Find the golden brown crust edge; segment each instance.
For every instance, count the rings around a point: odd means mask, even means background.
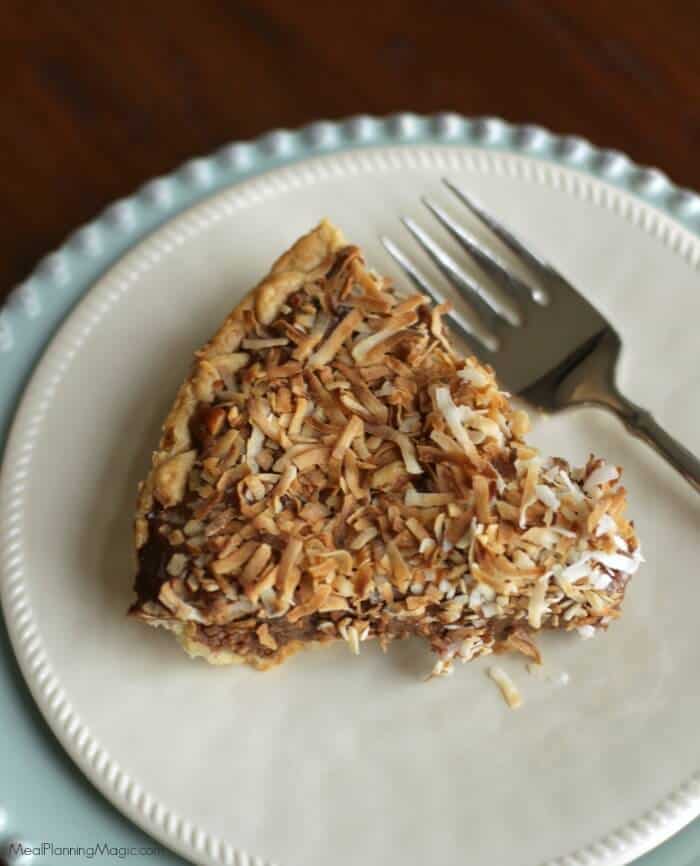
[[[159,620],[137,610],[131,610],[130,615],[154,627],[161,627],[173,633],[187,655],[192,659],[203,658],[210,664],[217,666],[228,666],[232,664],[245,663],[260,671],[266,671],[281,664],[289,658],[302,650],[314,647],[321,646],[321,642],[293,640],[279,648],[274,654],[265,656],[258,656],[250,654],[245,657],[228,649],[214,649],[194,636],[192,627],[188,624],[171,620]]]
[[[276,260],[268,274],[242,300],[232,311],[211,340],[195,354],[195,358],[190,375],[180,388],[170,411],[164,423],[158,449],[152,454],[152,468],[140,486],[134,527],[136,550],[140,549],[148,539],[148,524],[146,516],[152,507],[155,494],[165,506],[169,495],[168,489],[179,482],[178,468],[189,469],[195,453],[189,451],[191,444],[189,422],[199,401],[213,399],[213,383],[218,377],[217,371],[209,361],[217,356],[236,352],[244,335],[243,321],[246,312],[251,310],[260,322],[267,325],[273,320],[288,297],[302,285],[331,256],[346,243],[342,232],[324,218],[313,230],[301,237]]]

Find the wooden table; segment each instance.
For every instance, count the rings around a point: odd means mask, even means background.
[[[269,129],[365,112],[382,114],[404,109],[425,112],[449,109],[469,115],[492,114],[590,138],[595,144],[624,150],[636,161],[659,166],[680,184],[700,188],[700,6],[697,0],[517,0],[356,0],[342,7],[331,0],[147,0],[3,0],[1,18],[0,82],[2,175],[0,202],[5,238],[0,265],[0,299],[73,229],[116,198],[128,194],[149,177],[168,171],[190,156],[206,153],[231,140],[252,137]]]

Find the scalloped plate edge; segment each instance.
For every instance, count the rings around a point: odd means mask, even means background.
[[[657,169],[637,166],[619,151],[599,149],[580,137],[558,136],[536,125],[513,125],[496,118],[466,118],[449,112],[428,117],[404,113],[381,119],[363,115],[336,122],[320,121],[296,131],[276,130],[253,141],[229,144],[208,157],[191,159],[172,174],[149,181],[134,194],[109,206],[98,218],[74,232],[58,250],[45,257],[30,276],[12,291],[0,311],[0,359],[9,373],[9,385],[0,392],[0,448],[21,390],[30,370],[59,323],[94,280],[135,243],[170,218],[219,190],[277,167],[308,158],[363,147],[429,144],[503,150],[552,162],[586,173],[631,193],[675,219],[695,234],[700,236],[700,195],[676,186]],[[546,866],[593,866],[597,863],[629,862],[629,857],[645,852],[652,836],[656,845],[680,829],[697,814],[700,803],[700,778],[694,776],[648,813],[588,847],[549,862]],[[118,793],[122,810],[140,825],[167,824],[167,836],[180,835],[178,849],[188,855],[205,852],[219,863],[250,864],[249,856],[200,833],[176,833],[182,820],[174,815],[152,815],[148,797],[118,767],[111,786]],[[56,711],[65,718],[67,737],[80,737],[82,724],[70,707],[59,699]],[[88,777],[92,777],[93,759],[111,761],[94,743],[78,764]],[[34,676],[21,665],[29,681]]]

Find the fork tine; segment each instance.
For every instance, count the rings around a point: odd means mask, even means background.
[[[474,236],[458,223],[436,203],[426,196],[422,198],[424,204],[460,245],[497,284],[516,300],[528,302],[537,299],[537,290],[530,286],[522,280],[488,249],[480,244]],[[513,325],[523,324],[522,317],[517,319],[508,313],[508,319]],[[518,308],[521,314],[520,304]]]
[[[423,292],[437,305],[445,303],[446,299],[438,290],[431,286],[427,279],[423,275],[392,240],[385,236],[381,236],[380,240],[387,251],[418,289]],[[483,357],[492,354],[491,348],[469,329],[468,325],[456,311],[452,310],[446,315],[451,326],[470,347],[474,353]]]
[[[461,189],[454,184],[447,178],[443,178],[443,183],[454,195],[514,253],[521,258],[537,272],[549,280],[553,277],[560,281],[561,276],[547,261],[536,254],[514,235],[508,228],[488,214],[485,210]]]
[[[493,301],[485,295],[479,284],[463,271],[447,253],[409,217],[402,217],[402,222],[434,262],[438,268],[463,297],[477,312],[492,333],[499,335],[503,324],[510,324]]]

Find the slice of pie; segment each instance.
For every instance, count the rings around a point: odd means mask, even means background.
[[[364,640],[376,637],[385,648],[392,640],[414,634],[424,637],[438,656],[434,674],[449,673],[453,661],[511,648],[539,658],[531,636],[542,628],[574,630],[587,637],[619,616],[626,583],[642,559],[633,525],[624,517],[626,499],[617,468],[592,457],[582,469],[571,469],[563,459],[544,458],[524,441],[528,416],[513,409],[490,368],[456,353],[443,326],[441,309],[419,294],[406,294],[365,266],[361,251],[325,220],[277,260],[268,276],[233,311],[213,339],[197,353],[192,371],[176,396],[149,474],[140,487],[135,528],[139,564],[131,616],[173,631],[187,652],[217,664],[243,661],[264,670],[307,645],[344,639],[356,653]]]

